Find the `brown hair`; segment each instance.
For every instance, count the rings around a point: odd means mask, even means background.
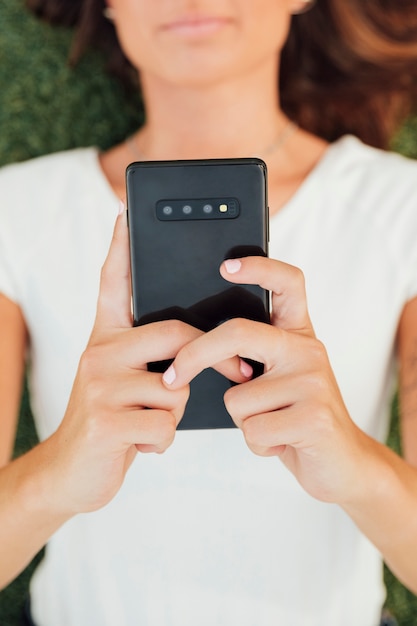
[[[334,140],[347,133],[352,133],[370,145],[385,148],[399,124],[409,115],[417,111],[417,0],[319,0],[308,13],[293,17],[289,38],[282,52],[280,75],[280,93],[283,110],[302,127],[330,141]],[[101,48],[106,56],[109,70],[117,75],[128,86],[137,86],[137,74],[121,50],[112,24],[103,16],[104,0],[26,0],[27,6],[36,14],[51,23],[76,27],[70,59],[75,64],[90,46]]]

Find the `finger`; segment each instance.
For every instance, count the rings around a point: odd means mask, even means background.
[[[327,371],[328,365],[328,357],[323,344],[314,338],[300,333],[289,332],[270,325],[241,318],[228,321],[196,339],[180,349],[171,367],[168,380],[168,369],[163,378],[164,383],[176,388],[184,384],[188,384],[199,372],[215,363],[231,358],[235,355],[256,361],[264,364],[264,380],[269,372],[275,372],[276,376],[306,372],[310,369],[317,371]]]
[[[221,275],[230,282],[241,284],[256,284],[272,293],[272,308],[271,323],[284,329],[299,331],[313,335],[314,333],[308,312],[303,272],[297,268],[291,265],[265,257],[257,257],[253,256],[239,259],[230,259],[225,261],[220,268]]]
[[[95,372],[105,375],[107,369],[113,377],[114,366],[120,366],[124,371],[126,367],[136,370],[146,370],[149,362],[165,361],[174,358],[180,349],[203,334],[203,332],[196,328],[178,320],[160,321],[122,331],[115,337],[113,333],[109,341],[101,342],[102,337],[96,333],[90,340],[88,352],[82,357],[94,367]],[[212,365],[216,370],[234,382],[242,382],[249,379],[252,374],[252,368],[245,363],[235,356]],[[117,340],[117,349],[113,343]]]
[[[108,328],[126,328],[132,326],[131,306],[130,261],[126,212],[124,208],[117,218],[114,229],[112,239],[107,257],[102,268],[96,318],[94,330],[98,331]]]
[[[306,490],[317,498],[330,501],[328,494],[329,467],[342,469],[348,441],[357,441],[358,429],[351,419],[341,420],[336,419],[336,412],[331,406],[309,400],[300,402],[277,411],[256,415],[246,420],[241,427],[248,446],[255,453],[261,456],[279,456],[281,460],[296,477]]]
[[[284,419],[283,414],[290,411],[287,409],[282,409],[282,413],[275,411],[254,415],[244,421],[239,427],[242,431],[247,445],[254,454],[265,457],[276,456],[283,454],[287,446],[286,442],[285,434],[280,431],[280,422]]]
[[[297,402],[304,401],[310,392],[310,388],[314,386],[314,375],[306,373],[296,375],[292,373],[282,375],[271,372],[263,375],[242,385],[233,386],[225,393],[224,400],[226,408],[236,424],[240,429],[246,420],[257,414],[277,411],[292,406]]]
[[[304,447],[308,438],[303,419],[303,424],[304,428],[300,428],[300,422],[299,415],[307,408],[293,405],[279,410],[262,413],[252,416],[244,421],[240,427],[243,433],[246,442],[251,451],[260,456],[268,457],[273,456],[283,456],[288,448],[295,449]]]
[[[324,406],[330,406],[336,397],[341,400],[334,376],[329,368],[328,360],[317,359],[318,353],[310,359],[303,359],[301,354],[297,354],[297,346],[293,352],[294,358],[287,367],[276,366],[261,376],[242,385],[231,387],[224,396],[225,405],[237,425],[241,427],[244,421],[256,414],[273,412],[292,407],[298,404],[310,402],[312,406],[318,401]]]
[[[155,452],[160,453],[165,451],[172,443],[175,437],[177,422],[175,415],[170,411],[159,409],[143,409],[130,412],[119,418],[118,428],[124,440],[123,446],[134,445],[139,452]]]
[[[184,412],[189,395],[189,386],[184,386],[177,390],[168,389],[163,383],[161,374],[152,372],[145,371],[140,374],[140,382],[137,373],[132,371],[129,375],[119,375],[108,381],[108,387],[111,394],[111,402],[116,407],[123,407],[135,409],[159,409],[172,412],[176,419],[176,424],[178,424]]]
[[[147,369],[147,363],[172,359],[183,346],[202,335],[201,331],[183,322],[176,320],[168,320],[126,329],[122,329],[118,332],[103,336],[95,336],[89,343],[90,358],[94,361],[95,370],[103,373],[108,369],[110,373],[114,372],[115,367],[119,367],[123,370],[130,368],[134,370]]]
[[[210,366],[231,381],[237,383],[242,383],[250,380],[253,374],[253,369],[251,365],[239,357],[233,357],[220,363],[214,364]],[[168,386],[174,383],[176,388],[181,387],[181,383],[177,381],[176,369],[174,364],[171,364],[163,374],[163,382]],[[196,376],[202,370],[196,372]],[[189,382],[191,382],[193,375]]]
[[[254,360],[265,364],[266,370],[270,369],[278,358],[283,361],[288,358],[286,346],[288,342],[285,332],[266,324],[236,318],[222,324],[211,331],[202,335],[179,350],[170,368],[165,373],[163,379],[166,384],[176,388],[184,384],[188,384],[194,377],[204,369],[226,360],[238,356]]]

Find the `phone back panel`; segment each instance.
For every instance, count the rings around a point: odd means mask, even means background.
[[[269,306],[268,293],[259,287],[251,285],[234,285],[224,280],[219,273],[220,264],[227,258],[267,254],[268,222],[266,194],[266,167],[262,160],[254,159],[219,159],[203,161],[177,161],[132,163],[127,170],[128,213],[131,255],[133,314],[135,325],[173,318],[182,320],[206,332],[232,317],[243,317],[265,322],[269,320]],[[224,405],[223,396],[232,383],[210,367],[192,381],[189,401],[178,429],[227,428],[235,426]],[[150,369],[164,372],[169,362],[149,364]]]

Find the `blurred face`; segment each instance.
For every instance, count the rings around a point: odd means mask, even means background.
[[[276,58],[286,40],[293,0],[108,0],[115,13],[115,25],[120,43],[126,55],[138,70],[171,82],[188,86],[208,83],[235,77],[260,63]]]

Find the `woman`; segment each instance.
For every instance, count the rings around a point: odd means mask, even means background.
[[[346,131],[380,147],[415,96],[415,79],[410,71],[417,56],[412,30],[417,14],[411,2],[398,9],[368,3],[365,15],[357,4],[323,0],[304,15],[296,15],[310,4],[297,0],[156,2],[113,0],[101,17],[101,4],[32,2],[52,21],[80,24],[77,55],[90,37],[107,44],[120,72],[139,71],[147,123],[131,139],[101,155],[94,148],[59,154],[3,170],[0,186],[14,208],[2,216],[0,277],[2,333],[1,367],[5,433],[13,432],[26,350],[29,343],[31,401],[42,444],[2,471],[3,545],[12,544],[2,565],[2,584],[18,573],[35,551],[53,534],[31,587],[33,617],[38,626],[54,624],[345,624],[377,625],[384,597],[380,552],[409,588],[417,589],[414,518],[417,500],[415,401],[417,326],[416,163],[367,147]],[[255,282],[273,291],[273,326],[231,322],[206,335],[174,322],[131,330],[125,216],[119,217],[110,254],[103,273],[97,316],[92,336],[100,268],[111,236],[117,199],[124,196],[124,169],[131,160],[247,156],[255,153],[268,162],[272,259],[246,259],[221,269],[229,282]],[[223,362],[237,383],[224,399],[248,446],[238,430],[174,433],[187,397],[189,380],[202,368]],[[386,437],[395,347],[399,357],[407,464],[378,442]],[[252,381],[237,354],[265,362],[265,376]],[[147,361],[177,356],[164,377],[146,372]],[[114,33],[131,65],[116,55]],[[292,266],[301,267],[306,279],[308,312],[301,273]],[[11,434],[1,438],[10,449]],[[167,451],[161,455],[135,453]]]

